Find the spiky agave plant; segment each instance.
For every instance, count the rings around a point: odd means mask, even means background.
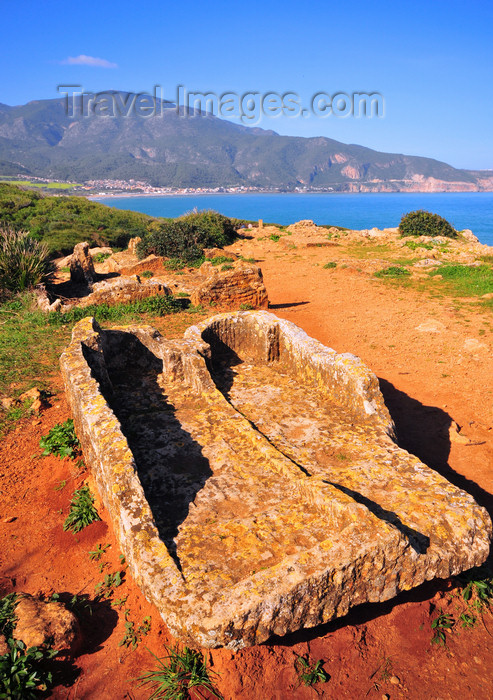
[[[24,231],[16,231],[10,228],[0,228],[0,290],[6,290],[10,292],[16,292],[25,290],[44,282],[48,281],[55,271],[55,266],[49,255],[49,251],[46,245],[30,237],[29,233]]]

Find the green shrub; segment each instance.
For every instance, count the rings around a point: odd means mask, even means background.
[[[45,662],[56,656],[58,652],[50,649],[45,649],[38,647],[32,647],[26,650],[26,645],[20,640],[8,639],[9,653],[0,656],[0,698],[12,700],[28,700],[40,697],[40,693],[51,688],[53,684],[52,672],[45,669]]]
[[[68,419],[63,423],[56,424],[47,434],[40,439],[40,446],[43,450],[42,455],[46,456],[50,454],[54,454],[63,457],[67,457],[74,458],[79,449],[80,445],[77,437],[75,433],[73,419]]]
[[[52,685],[52,673],[45,667],[45,662],[57,655],[56,651],[34,647],[27,649],[24,643],[13,638],[13,632],[16,624],[15,609],[18,597],[13,593],[0,598],[0,631],[6,639],[9,650],[6,654],[0,655],[0,699],[23,700],[39,697],[40,691],[49,689]]]
[[[2,290],[14,293],[31,288],[41,283],[48,281],[55,271],[55,265],[49,258],[49,252],[45,245],[30,237],[26,231],[15,231],[10,228],[0,228],[0,295]]]
[[[137,246],[137,255],[141,259],[151,254],[178,259],[185,263],[189,263],[202,258],[204,248],[221,247],[230,243],[236,238],[236,232],[232,220],[212,210],[198,212],[192,212],[174,220],[162,220],[154,224],[151,232],[147,234]]]
[[[410,249],[410,250],[414,251],[420,248],[422,248],[428,250],[432,250],[436,247],[431,243],[420,242],[414,241],[406,241],[404,245]]]
[[[100,264],[105,262],[111,255],[111,253],[98,253],[92,257],[93,261],[96,264]]]
[[[390,267],[380,270],[374,273],[375,276],[379,278],[393,278],[406,277],[411,275],[410,271],[405,268],[398,266],[390,266]]]
[[[458,234],[448,221],[439,215],[428,212],[424,210],[417,210],[408,213],[403,216],[399,225],[399,231],[402,236],[429,236],[434,237],[441,236],[451,238],[457,238]]]
[[[205,259],[202,254],[200,256],[194,259],[190,259],[176,258],[175,257],[164,260],[163,263],[164,268],[170,270],[175,271],[182,270],[186,267],[192,267],[196,268],[201,266]]]
[[[94,506],[94,499],[88,486],[84,486],[74,492],[71,501],[69,514],[66,519],[63,526],[64,531],[71,530],[75,535],[90,523],[101,520]]]
[[[230,257],[223,255],[219,255],[221,256],[216,256],[210,260],[210,261],[213,266],[217,266],[225,263],[229,263],[234,262],[234,259]]]
[[[56,251],[61,254],[71,253],[75,244],[82,241],[89,241],[99,245],[110,245],[114,247],[126,247],[130,238],[137,236],[144,236],[155,221],[152,217],[136,212],[118,210],[77,196],[44,196],[38,192],[28,191],[6,183],[0,183],[0,225],[8,226],[16,230],[27,230],[32,238],[44,242],[52,253]]]
[[[15,608],[17,600],[17,594],[11,593],[0,599],[0,633],[4,635],[7,639],[11,637],[15,624]]]

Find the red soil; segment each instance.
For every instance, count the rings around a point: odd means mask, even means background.
[[[395,422],[401,445],[470,493],[493,514],[493,463],[492,332],[486,314],[477,310],[457,311],[451,301],[435,301],[421,293],[391,287],[353,269],[322,269],[324,261],[338,259],[333,250],[314,248],[283,252],[273,243],[246,242],[238,245],[242,254],[259,256],[273,312],[296,323],[312,335],[338,351],[356,353],[378,374],[385,398]],[[314,660],[322,659],[330,681],[316,686],[320,698],[491,698],[493,681],[493,618],[489,612],[470,630],[459,628],[448,634],[446,647],[431,645],[430,623],[440,609],[458,618],[462,607],[450,581],[430,583],[385,604],[361,606],[342,620],[233,654],[227,650],[213,650],[208,661],[219,675],[215,684],[227,700],[279,700],[317,697],[313,688],[298,687],[294,664],[296,656],[309,653]],[[49,595],[53,592],[94,596],[94,585],[108,573],[120,568],[117,547],[105,508],[97,502],[102,521],[91,525],[76,536],[61,531],[72,492],[91,475],[78,472],[73,461],[39,456],[39,438],[55,424],[70,416],[61,388],[58,396],[40,418],[26,419],[0,443],[0,474],[2,513],[0,517],[0,590]],[[163,657],[163,643],[173,643],[164,623],[128,574],[113,598],[128,598],[121,609],[96,602],[92,615],[83,613],[84,644],[79,656],[63,662],[65,685],[58,685],[51,698],[111,700],[150,697],[149,689],[138,689],[133,679],[155,665],[146,647]],[[125,632],[123,611],[126,607],[137,628],[146,614],[152,617],[151,632],[134,652],[118,645]],[[111,565],[101,573],[87,553],[101,543],[111,543],[105,558]],[[447,431],[454,420],[473,444],[451,442]],[[431,320],[438,331],[417,330],[420,325]]]

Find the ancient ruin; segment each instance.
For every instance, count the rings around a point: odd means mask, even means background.
[[[383,601],[435,577],[444,578],[483,563],[489,552],[492,525],[486,511],[470,497],[396,444],[393,425],[374,374],[356,356],[339,354],[311,338],[293,324],[264,311],[220,314],[186,331],[183,340],[164,340],[153,327],[128,327],[102,331],[92,318],[83,319],[74,328],[72,342],[61,357],[62,371],[78,435],[133,576],[149,600],[156,605],[172,633],[185,644],[206,647],[224,646],[235,649],[337,618],[359,603]]]
[[[38,306],[44,311],[58,311],[63,313],[76,306],[83,308],[97,304],[112,306],[122,303],[130,303],[154,296],[176,295],[189,298],[189,302],[195,306],[212,305],[224,309],[263,309],[268,307],[268,298],[261,271],[257,265],[239,259],[233,254],[224,255],[224,250],[216,248],[203,250],[206,260],[198,269],[193,267],[178,270],[176,274],[165,266],[165,258],[155,255],[139,260],[136,254],[136,246],[140,239],[130,239],[128,250],[112,254],[110,248],[90,249],[87,242],[77,244],[72,255],[58,261],[58,269],[70,265],[70,282],[62,280],[55,284],[37,286],[36,293]],[[94,250],[105,258],[102,262],[94,263]]]

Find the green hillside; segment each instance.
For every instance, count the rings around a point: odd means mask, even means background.
[[[17,230],[28,230],[33,237],[46,243],[52,252],[63,254],[71,252],[76,243],[86,240],[98,245],[125,246],[132,236],[143,236],[149,229],[150,224],[156,220],[146,215],[134,212],[117,210],[81,197],[71,196],[44,196],[35,191],[23,189],[13,185],[0,183],[0,225],[9,226]]]

